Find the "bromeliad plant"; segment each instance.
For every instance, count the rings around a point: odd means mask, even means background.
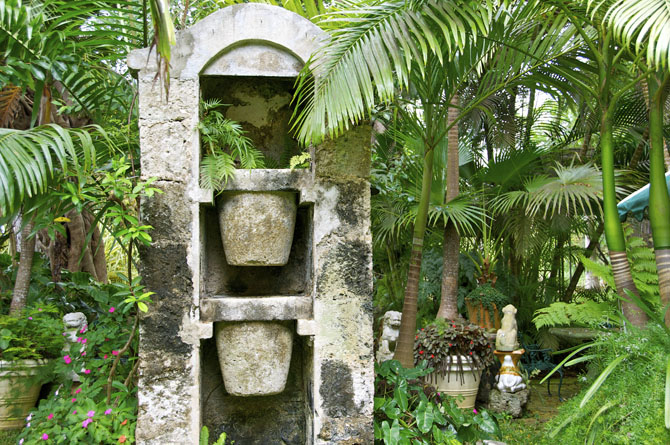
[[[427,364],[443,377],[449,372],[450,365],[456,364],[462,377],[463,374],[463,362],[471,358],[475,366],[472,368],[483,369],[494,362],[493,350],[484,329],[476,325],[459,321],[448,321],[441,319],[436,320],[420,330],[416,335],[414,349],[414,358],[416,363],[426,360]]]
[[[227,182],[234,174],[235,170],[238,166],[244,168],[262,168],[264,164],[263,155],[258,149],[254,148],[252,141],[246,136],[239,123],[226,119],[218,109],[227,106],[215,99],[200,102],[201,114],[198,129],[200,130],[203,158],[201,162],[200,177],[201,187],[220,191],[224,188]]]

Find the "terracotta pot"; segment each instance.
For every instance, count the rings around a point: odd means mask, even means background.
[[[431,381],[435,383],[435,387],[442,395],[457,396],[462,396],[465,398],[456,402],[459,408],[463,408],[470,409],[474,408],[481,376],[482,370],[474,367],[473,359],[469,357],[461,356],[463,373],[460,372],[456,356],[451,356],[452,360],[448,367],[448,372],[444,377],[436,372],[431,375]]]
[[[465,301],[468,314],[468,318],[471,323],[476,324],[488,330],[493,329],[500,329],[501,325],[501,319],[496,305],[492,302],[493,310],[493,314],[481,303],[471,301],[467,299]]]
[[[248,322],[219,322],[215,324],[215,335],[220,366],[225,387],[229,394],[241,397],[271,395],[280,393],[284,390],[288,375],[291,359],[293,339],[293,330],[290,322],[260,321]]]
[[[34,360],[20,360],[16,361],[0,361],[0,430],[20,429],[25,426],[26,418],[35,405],[42,385],[36,382],[34,378],[45,362]]]
[[[270,192],[226,192],[218,199],[219,221],[224,251],[228,264],[238,266],[284,266],[288,261],[292,243],[297,211],[297,197],[295,192],[274,191]]]

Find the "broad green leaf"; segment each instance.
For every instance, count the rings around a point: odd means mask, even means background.
[[[585,395],[579,406],[582,409],[589,400],[590,400],[606,379],[616,367],[620,363],[630,355],[628,354],[624,354],[614,359],[603,371],[594,382]]]

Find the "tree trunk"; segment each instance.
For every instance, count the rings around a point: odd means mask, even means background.
[[[460,238],[456,226],[451,220],[445,224],[443,246],[443,267],[441,287],[441,299],[437,317],[449,320],[460,318],[458,307],[459,266]],[[458,139],[458,125],[457,120],[459,111],[458,104],[459,98],[456,93],[452,99],[447,118],[447,125],[451,126],[448,131],[447,182],[445,197],[446,203],[456,198],[459,193],[459,162]]]
[[[25,309],[30,283],[31,271],[35,249],[36,237],[30,235],[34,227],[34,221],[31,220],[26,223],[21,232],[20,251],[20,258],[9,311],[10,315],[17,316]]]
[[[570,302],[579,281],[584,270],[584,266],[582,262],[579,262],[572,276],[563,298],[563,302]],[[596,231],[591,238],[589,244],[585,250],[584,255],[586,258],[590,258],[599,242],[599,241],[604,229],[604,224],[600,222]]]
[[[617,293],[622,300],[621,307],[625,317],[635,326],[644,327],[648,320],[646,314],[636,305],[630,301],[625,291],[628,290],[637,295],[639,294],[632,278],[630,267],[626,254],[626,245],[622,227],[617,210],[617,199],[615,189],[613,127],[613,107],[609,82],[611,78],[609,67],[612,61],[609,35],[603,40],[603,60],[599,65],[599,103],[602,113],[600,130],[601,142],[603,196],[604,230],[611,261]]]
[[[430,199],[434,153],[433,146],[425,150],[422,183],[421,196],[414,227],[413,237],[408,276],[404,298],[401,324],[394,354],[394,359],[399,361],[404,368],[414,368],[414,363],[413,349],[416,330],[416,322],[419,280],[421,267],[423,242],[427,220],[427,216]]]
[[[648,81],[649,99],[650,171],[649,208],[649,218],[651,226],[659,283],[661,306],[665,309],[670,303],[670,197],[668,193],[665,178],[665,174],[663,138],[663,113],[666,96],[665,87],[670,80],[670,76],[664,73],[659,75],[651,74]],[[670,326],[670,313],[666,311],[664,317],[666,326]]]

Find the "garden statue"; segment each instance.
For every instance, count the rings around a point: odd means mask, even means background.
[[[515,317],[517,310],[513,305],[509,304],[503,308],[503,316],[501,324],[501,329],[498,330],[496,336],[496,351],[514,351],[519,348],[519,344],[517,340],[517,323]]]
[[[401,312],[395,311],[387,311],[384,315],[382,321],[382,333],[379,348],[377,352],[377,362],[381,363],[381,362],[392,359],[394,354],[397,339],[399,334],[399,330],[401,322]]]
[[[87,321],[86,316],[81,312],[75,312],[71,313],[68,313],[63,316],[63,322],[65,330],[64,334],[65,338],[65,344],[63,349],[64,353],[69,354],[73,346],[77,343],[78,336],[85,328]],[[76,372],[71,372],[71,379],[75,382],[79,382],[80,378]],[[85,347],[83,344],[81,348]]]
[[[496,377],[497,387],[501,392],[513,393],[525,389],[526,386],[518,372],[515,364],[513,361],[511,353],[504,356],[504,358],[499,373]]]

